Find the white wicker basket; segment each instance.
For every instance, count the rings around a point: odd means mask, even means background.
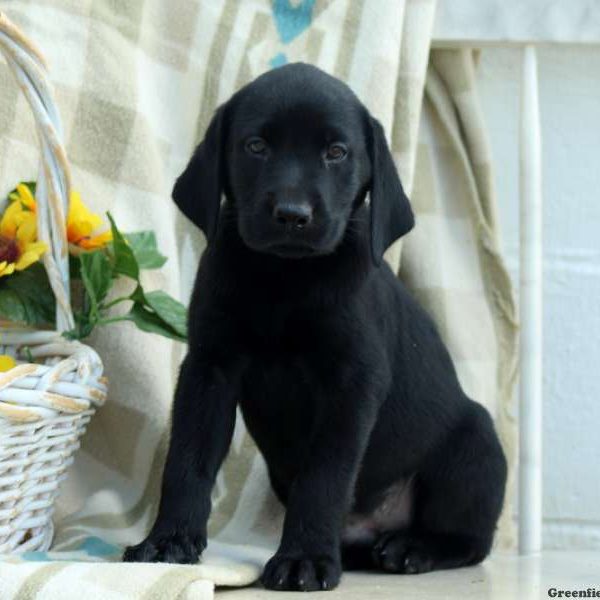
[[[44,264],[57,302],[56,331],[40,331],[26,330],[11,324],[0,328],[0,354],[9,354],[17,360],[17,367],[0,374],[0,554],[50,548],[53,531],[51,517],[60,482],[64,479],[80,437],[96,408],[105,401],[107,383],[102,376],[103,366],[96,352],[81,343],[68,341],[59,334],[73,327],[73,317],[70,305],[68,250],[65,215],[67,211],[70,185],[69,169],[61,139],[62,134],[59,116],[54,103],[43,57],[17,27],[0,12],[0,49],[26,98],[36,120],[41,158],[36,190],[39,239],[50,246],[44,257]]]

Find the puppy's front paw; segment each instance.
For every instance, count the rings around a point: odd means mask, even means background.
[[[307,555],[291,556],[277,554],[268,561],[260,581],[266,588],[274,590],[288,590],[309,591],[330,590],[336,587],[339,583],[342,571],[339,559],[328,556],[311,556]]]
[[[152,534],[145,540],[139,544],[127,547],[122,558],[124,562],[159,562],[189,564],[194,564],[198,562],[201,553],[206,545],[203,540],[196,541],[191,537],[185,534],[176,533],[174,534],[157,536]]]

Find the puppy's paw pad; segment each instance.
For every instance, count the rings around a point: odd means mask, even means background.
[[[123,562],[154,562],[158,553],[158,550],[151,541],[145,540],[139,544],[126,547],[122,558]]]
[[[433,560],[424,550],[410,550],[404,558],[403,568],[403,572],[407,574],[415,574],[428,572],[433,569]]]
[[[416,540],[406,534],[398,533],[393,534],[386,534],[377,542],[373,549],[373,560],[376,566],[385,571],[396,573],[414,574],[427,572],[433,570],[433,560],[428,551]]]
[[[182,534],[175,534],[171,535],[158,537],[149,537],[138,545],[126,547],[123,557],[123,562],[160,562],[186,564],[194,564],[198,562],[199,556],[205,546],[203,542],[194,542],[190,536]]]
[[[341,575],[341,567],[339,562],[332,558],[326,557],[294,556],[296,557],[274,555],[266,565],[261,580],[265,588],[275,590],[314,591],[334,589],[339,582]]]
[[[389,533],[381,536],[372,549],[372,559],[374,564],[378,567],[386,571],[395,572],[399,572],[401,563],[406,552],[408,539],[405,535]]]

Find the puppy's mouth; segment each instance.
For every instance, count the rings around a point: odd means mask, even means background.
[[[317,250],[309,245],[294,243],[296,244],[288,243],[271,244],[264,250],[267,252],[283,258],[306,258],[317,254]]]

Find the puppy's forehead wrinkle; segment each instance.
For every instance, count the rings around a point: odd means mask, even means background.
[[[266,97],[261,94],[254,94],[240,97],[236,111],[244,118],[266,118],[275,116],[280,118],[291,114],[310,114],[316,116],[341,119],[342,120],[355,117],[361,105],[356,99],[350,102],[346,99],[333,98],[321,91],[313,92],[305,88],[300,88],[292,93],[283,93],[279,91]]]
[[[310,97],[327,102],[336,102],[353,103],[360,102],[349,86],[315,67],[300,63],[296,63],[266,72],[240,91],[240,96],[246,96],[254,101],[262,99],[266,101],[283,101],[305,97]]]
[[[266,73],[237,93],[234,114],[234,122],[241,130],[254,129],[297,127],[304,128],[308,126],[323,130],[339,130],[335,133],[354,128],[356,122],[364,113],[364,108],[350,88],[343,83],[309,65],[293,64]]]

